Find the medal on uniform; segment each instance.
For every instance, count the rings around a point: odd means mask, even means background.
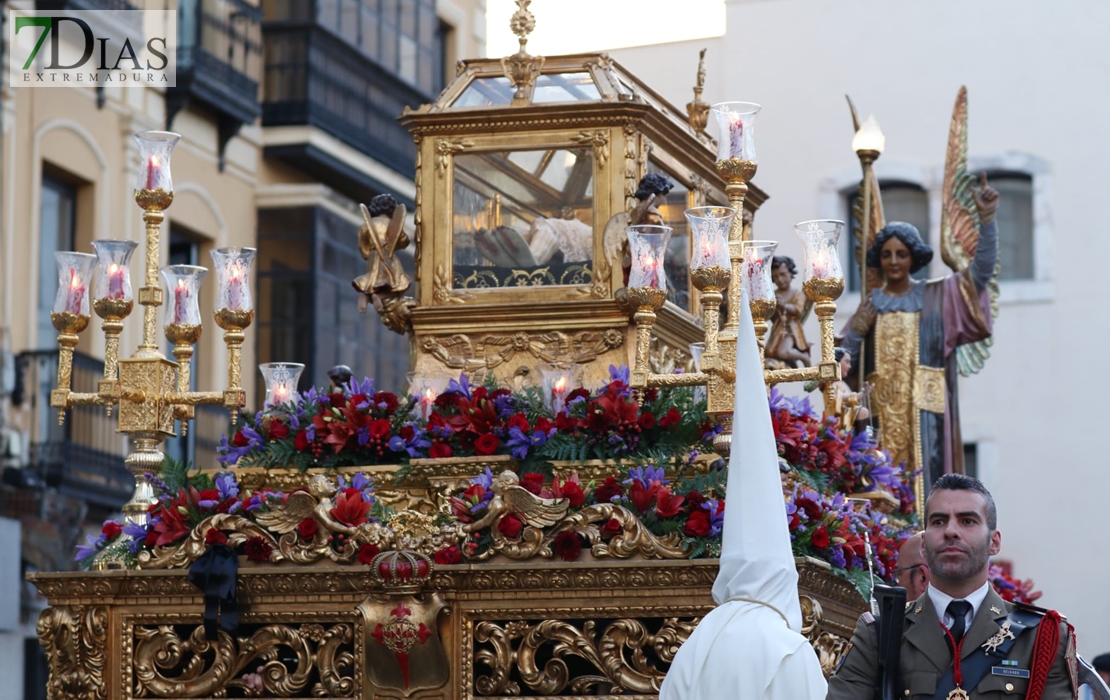
[[[993,653],[1008,639],[1015,640],[1015,636],[1011,630],[1011,622],[1007,619],[1002,625],[998,632],[986,641],[982,646],[987,653]]]
[[[947,695],[947,700],[969,700],[969,696],[967,692],[958,686]]]
[[[941,623],[941,627],[944,631],[953,653],[953,679],[955,683],[955,688],[947,694],[946,700],[969,700],[969,693],[961,688],[963,682],[961,663],[962,646],[964,638],[957,642],[948,627]]]

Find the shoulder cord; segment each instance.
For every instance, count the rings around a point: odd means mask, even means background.
[[[746,602],[766,607],[777,613],[789,627],[789,621],[784,613],[776,607],[763,601],[747,597],[739,596],[735,596],[726,600],[725,603],[734,602]]]
[[[1026,696],[1027,700],[1040,700],[1046,685],[1049,673],[1059,650],[1061,617],[1057,611],[1050,610],[1045,615],[1037,631],[1030,666],[1031,678]]]

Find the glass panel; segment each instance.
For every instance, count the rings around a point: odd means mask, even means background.
[[[406,35],[399,36],[400,48],[400,53],[399,74],[402,79],[410,83],[415,83],[417,75],[417,44],[412,38]]]
[[[558,102],[590,100],[599,100],[601,96],[589,73],[579,73],[551,74],[541,75],[536,82],[532,102],[536,104]]]
[[[455,288],[480,288],[587,284],[592,280],[593,226],[593,154],[591,149],[558,149],[552,150],[459,154],[454,159],[453,249]]]
[[[454,107],[468,107],[502,105],[510,105],[514,91],[507,78],[503,77],[495,78],[481,78],[473,81],[453,104]]]
[[[51,321],[51,313],[58,283],[54,253],[58,251],[73,251],[75,246],[75,223],[76,189],[68,184],[44,174],[42,181],[40,208],[40,245],[38,307],[38,330],[37,341],[39,350],[57,347],[57,332]]]
[[[661,168],[655,161],[649,161],[648,173],[663,173],[674,185],[667,195],[664,203],[658,206],[665,225],[673,229],[664,265],[668,281],[667,299],[684,310],[690,311],[690,300],[689,269],[691,245],[687,221],[684,213],[690,206],[688,202],[688,189],[670,173]]]

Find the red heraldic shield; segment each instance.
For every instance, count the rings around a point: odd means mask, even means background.
[[[392,596],[384,600],[367,599],[358,607],[364,618],[365,637],[364,642],[367,677],[376,688],[399,690],[406,696],[419,690],[439,688],[446,683],[450,674],[449,662],[437,629],[437,618],[445,605],[438,595],[433,594],[421,600],[413,596]]]

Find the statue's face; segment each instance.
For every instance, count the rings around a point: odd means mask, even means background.
[[[842,379],[847,379],[851,371],[852,361],[851,355],[847,354],[844,354],[839,362],[841,370]]]
[[[912,264],[912,254],[909,248],[896,237],[891,237],[883,246],[881,250],[880,262],[884,276],[888,282],[899,282],[909,277]]]
[[[778,290],[784,292],[789,289],[792,278],[787,265],[783,264],[773,268],[772,273],[772,279]]]

